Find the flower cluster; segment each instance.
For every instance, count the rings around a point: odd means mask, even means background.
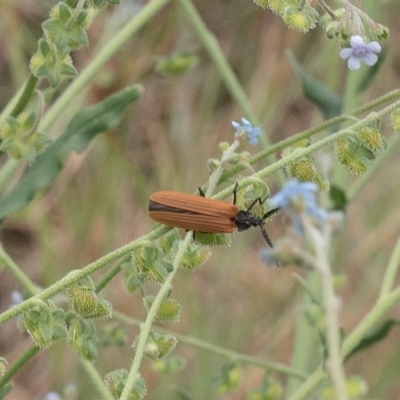
[[[315,195],[318,190],[317,184],[310,182],[300,182],[296,179],[292,179],[286,183],[282,190],[273,196],[270,201],[272,206],[287,210],[294,218],[297,222],[297,215],[302,212],[306,213],[307,215],[315,220],[319,223],[323,223],[327,215],[326,211],[316,205]]]
[[[294,233],[300,237],[310,239],[314,244],[314,250],[319,246],[326,246],[322,243],[330,238],[331,232],[342,226],[342,213],[330,213],[316,205],[316,195],[318,188],[317,184],[310,182],[300,182],[296,179],[292,179],[286,183],[282,190],[273,196],[270,201],[271,207],[277,207],[285,211],[291,219]],[[314,258],[311,254],[304,256],[307,252],[300,249],[297,239],[286,238],[282,240],[272,249],[267,249],[263,250],[261,258],[268,264],[273,264],[279,262],[279,264],[287,264],[294,263],[299,265],[308,264]]]
[[[261,134],[261,129],[258,127],[253,127],[251,123],[247,120],[247,119],[243,118],[241,120],[241,124],[237,122],[233,121],[232,122],[232,126],[234,127],[236,131],[235,133],[235,137],[239,139],[243,137],[245,134],[248,141],[251,145],[257,145],[258,143],[258,138]]]

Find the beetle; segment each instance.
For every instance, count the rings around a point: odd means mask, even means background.
[[[236,184],[233,193],[233,204],[214,199],[206,198],[200,187],[199,188],[200,196],[190,194],[171,191],[161,191],[153,193],[150,197],[148,208],[149,214],[152,219],[165,225],[203,233],[231,233],[237,229],[239,231],[244,231],[252,227],[260,227],[262,234],[268,244],[272,249],[273,245],[266,231],[264,225],[265,220],[279,211],[279,208],[275,208],[269,211],[264,215],[261,218],[251,213],[252,208],[258,203],[261,205],[265,202],[267,198],[263,200],[259,197],[254,200],[246,210],[239,210],[236,204],[236,195],[238,184]]]

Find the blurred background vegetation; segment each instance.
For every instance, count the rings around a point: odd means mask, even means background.
[[[207,158],[219,158],[218,142],[232,140],[231,121],[243,116],[223,84],[215,66],[202,47],[177,3],[173,2],[159,13],[112,58],[74,103],[67,107],[48,134],[54,138],[64,129],[70,118],[84,105],[98,102],[111,93],[133,83],[141,83],[145,90],[139,101],[130,107],[118,129],[99,135],[84,154],[72,154],[54,185],[35,198],[28,208],[9,217],[1,227],[1,239],[6,250],[34,282],[46,286],[73,269],[79,268],[149,231],[155,225],[147,214],[147,201],[152,192],[165,189],[192,192],[207,180]],[[295,267],[267,268],[258,257],[265,244],[258,229],[234,235],[231,248],[215,248],[207,264],[193,273],[181,270],[174,286],[174,296],[183,305],[180,322],[167,328],[237,351],[290,365],[296,317],[301,301],[302,290],[292,274],[304,272]],[[322,122],[323,118],[317,108],[305,99],[285,53],[288,48],[313,76],[323,81],[336,93],[344,94],[349,72],[345,62],[339,58],[339,44],[327,39],[318,27],[307,34],[290,31],[280,18],[257,7],[249,0],[218,0],[214,2],[196,1],[195,6],[209,29],[216,37],[262,123],[262,129],[272,143]],[[349,332],[368,311],[376,299],[384,268],[399,232],[400,220],[400,161],[396,150],[347,208],[345,229],[337,239],[334,261],[335,271],[344,273],[346,280],[339,293],[343,301],[341,320],[345,332]],[[54,2],[42,0],[2,0],[0,4],[0,108],[4,107],[28,76],[29,58],[36,52],[38,40],[42,34],[41,22],[46,19]],[[16,387],[6,399],[41,399],[48,390],[61,391],[65,383],[74,382],[79,386],[79,399],[91,399],[90,390],[77,362],[63,344],[39,352],[14,380]],[[163,376],[153,371],[150,362],[144,362],[142,369],[149,393],[148,399],[178,399],[177,388],[197,400],[214,398],[212,381],[225,359],[179,344],[174,353],[187,359],[186,369],[175,376]],[[346,373],[362,375],[370,385],[370,398],[400,399],[400,339],[399,328],[394,328],[384,341],[352,358],[346,365]],[[392,30],[385,61],[363,98],[367,101],[400,86],[400,3],[396,0],[380,1],[379,14],[372,17]],[[88,31],[90,46],[73,54],[74,63],[79,72],[103,44],[111,40],[117,28],[140,8],[140,3],[127,2],[100,11]],[[140,294],[128,295],[123,288],[121,277],[117,276],[102,294],[117,310],[139,319],[145,316]],[[31,343],[31,338],[19,332],[14,319],[0,329],[0,352],[11,364]],[[156,71],[155,66],[159,57],[169,56],[176,51],[186,51],[198,55],[198,64],[182,76],[167,76]],[[127,345],[106,350],[95,366],[104,373],[127,366],[132,358],[131,342],[138,333],[138,327],[130,327]],[[261,384],[265,370],[245,366],[243,381],[238,391],[219,397],[225,400],[243,399],[248,392]],[[20,289],[14,279],[5,271],[0,280],[1,311],[9,308],[11,291]],[[284,216],[278,216],[266,226],[272,240],[284,235],[289,228]],[[333,150],[329,148],[315,156],[321,169]],[[280,187],[271,177],[268,183],[273,194]],[[386,120],[382,132],[387,135],[393,133]],[[390,312],[394,319],[400,311],[400,305]],[[284,382],[285,375],[271,374]]]

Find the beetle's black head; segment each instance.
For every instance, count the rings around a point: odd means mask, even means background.
[[[248,211],[242,211],[244,210],[239,211],[237,215],[232,219],[235,223],[237,227],[238,231],[243,231],[249,229],[250,227],[254,227],[259,226],[261,230],[263,236],[266,241],[271,248],[273,247],[272,242],[269,237],[265,229],[264,224],[264,220],[279,211],[279,208],[276,208],[266,213],[261,219]]]
[[[252,227],[258,226],[263,223],[263,219],[260,218],[250,213],[251,212],[241,210],[238,213],[233,219],[237,227],[238,231],[243,231],[248,229]]]

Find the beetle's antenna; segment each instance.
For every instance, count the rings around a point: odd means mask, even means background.
[[[270,247],[271,248],[273,248],[273,245],[271,240],[268,235],[268,234],[265,229],[264,225],[260,222],[260,225],[259,225],[263,236],[266,241]]]
[[[264,226],[261,221],[259,226],[260,226],[261,231],[264,238],[270,247],[272,249],[273,249],[273,245],[271,239],[269,237],[267,232],[266,231]],[[276,210],[271,210],[273,211],[267,214],[271,214],[272,212],[276,212],[280,209],[274,209]],[[278,261],[276,261],[276,264],[279,268],[279,264]]]

